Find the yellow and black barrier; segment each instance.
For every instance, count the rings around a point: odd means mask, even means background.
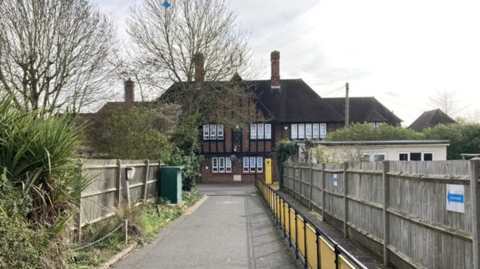
[[[284,238],[288,238],[289,246],[294,248],[296,256],[301,260],[305,268],[316,269],[368,269],[333,240],[324,233],[284,199],[281,195],[274,190],[261,179],[256,178],[256,186],[264,200],[269,210],[275,218],[276,223],[282,230]]]

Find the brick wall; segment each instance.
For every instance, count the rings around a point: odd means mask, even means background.
[[[212,166],[211,157],[206,157],[202,163],[202,174],[201,178],[196,183],[252,183],[255,181],[255,173],[243,173],[243,166],[242,157],[238,157],[236,161],[232,163],[232,173],[212,173],[211,170]],[[272,157],[272,182],[279,182],[279,177],[277,165],[276,161]],[[265,180],[265,173],[257,173],[256,176],[264,180]],[[241,181],[234,181],[234,175],[241,175]]]

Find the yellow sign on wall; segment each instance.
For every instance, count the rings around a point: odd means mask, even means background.
[[[272,166],[271,168],[272,163],[272,159],[270,158],[266,158],[265,161],[265,180],[267,184],[272,184]]]

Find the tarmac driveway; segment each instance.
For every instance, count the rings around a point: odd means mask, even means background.
[[[116,269],[151,268],[250,268],[273,268],[277,269],[298,268],[298,264],[294,261],[286,245],[274,226],[267,210],[259,196],[255,194],[253,184],[238,184],[234,185],[220,184],[218,185],[200,185],[199,189],[209,196],[199,208],[192,213],[184,215],[175,221],[160,233],[158,237],[145,247],[132,253],[116,265]]]

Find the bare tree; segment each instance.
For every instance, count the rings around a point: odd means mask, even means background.
[[[454,116],[458,113],[466,108],[467,108],[467,106],[463,107],[460,107],[459,100],[455,98],[456,93],[454,92],[450,92],[446,90],[436,92],[434,96],[430,97],[430,104],[433,108],[437,108],[440,109],[448,115],[450,116]]]
[[[44,107],[47,111],[64,110],[76,112],[101,100],[112,73],[111,60],[115,35],[115,28],[112,22],[86,0],[1,0],[0,11],[0,83],[7,92],[16,96],[15,103],[21,104],[25,103],[29,108],[35,109]]]
[[[130,71],[136,66],[146,67],[150,74],[143,75],[143,83],[162,91],[173,84],[172,90],[166,93],[164,100],[169,101],[175,100],[183,104],[183,115],[201,114],[203,122],[229,122],[233,125],[248,121],[247,117],[255,116],[252,99],[252,91],[245,91],[246,87],[252,89],[253,85],[249,85],[247,81],[241,80],[239,74],[244,77],[251,77],[258,69],[253,66],[251,59],[252,55],[248,40],[248,34],[238,28],[235,12],[229,11],[227,0],[173,0],[169,9],[161,5],[163,1],[153,0],[144,0],[142,4],[131,7],[131,16],[128,22],[128,32],[134,43],[137,52],[135,62],[130,64]]]

